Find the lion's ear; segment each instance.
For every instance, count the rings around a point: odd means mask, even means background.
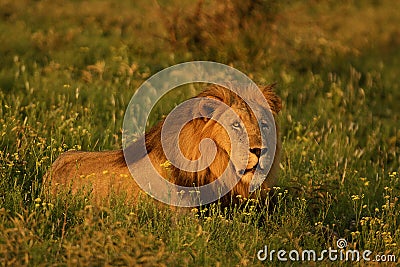
[[[200,101],[198,105],[198,112],[201,117],[205,120],[207,120],[213,116],[217,108],[221,106],[221,99],[213,97],[203,97]]]
[[[274,88],[276,85],[276,83],[265,86],[260,86],[260,88],[264,95],[272,111],[277,114],[278,113],[279,113],[282,107],[282,102],[279,96],[274,92]]]

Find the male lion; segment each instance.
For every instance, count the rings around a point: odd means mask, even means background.
[[[68,151],[58,157],[45,177],[46,184],[50,185],[50,191],[54,196],[62,187],[75,193],[81,190],[86,193],[91,192],[91,198],[97,203],[107,200],[111,194],[123,195],[134,202],[141,190],[130,174],[127,164],[134,166],[146,173],[147,166],[142,166],[146,152],[136,149],[135,142],[126,148],[130,153],[134,153],[134,157],[125,160],[123,150],[95,152]],[[227,131],[213,118],[220,116],[225,112],[221,107],[205,104],[196,108],[199,113],[208,113],[208,117],[198,118],[192,120],[183,127],[179,135],[179,145],[183,155],[189,160],[197,160],[200,156],[199,145],[202,140],[206,138],[213,140],[217,147],[215,158],[207,168],[196,172],[184,171],[172,165],[166,166],[168,162],[161,143],[161,130],[165,120],[161,121],[144,135],[148,155],[158,173],[163,177],[176,185],[187,186],[201,186],[217,180],[231,161],[231,143]],[[243,99],[231,91],[221,86],[211,85],[196,97],[218,100],[230,107],[236,113],[243,123],[229,122],[232,128],[244,128],[247,133],[249,149],[241,155],[248,159],[246,168],[236,172],[242,177],[231,191],[220,200],[226,206],[238,195],[249,198],[249,186],[257,166],[264,168],[267,162],[266,153],[268,148],[262,146],[262,134],[265,138],[264,128],[260,127],[255,115]],[[273,91],[273,85],[259,87],[268,104],[264,105],[262,101],[253,97],[252,101],[257,104],[257,108],[265,112],[271,112],[275,118],[281,108],[281,100]],[[262,191],[267,191],[276,183],[281,145],[277,137],[276,147],[271,169],[261,186]],[[277,136],[279,126],[275,124]]]

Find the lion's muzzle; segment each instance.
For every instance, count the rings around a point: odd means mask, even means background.
[[[247,173],[253,173],[257,170],[257,166],[262,170],[266,169],[268,164],[267,163],[267,157],[266,157],[268,150],[267,148],[251,148],[249,154],[248,163],[245,170],[239,170],[238,173],[239,175],[243,175]]]

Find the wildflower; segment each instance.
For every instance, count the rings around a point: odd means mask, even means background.
[[[37,198],[34,200],[36,203],[40,203],[42,201],[41,198],[37,197],[39,198]]]
[[[193,208],[192,210],[191,208],[191,212],[196,213],[198,212],[198,209],[197,208]]]
[[[166,169],[169,169],[170,165],[171,167],[171,162],[168,160],[167,159],[164,163],[160,164],[160,166]]]
[[[356,236],[360,235],[360,232],[358,231],[354,231],[356,232],[351,232],[352,237],[354,238]]]
[[[209,209],[205,208],[200,211],[200,212],[204,213]]]

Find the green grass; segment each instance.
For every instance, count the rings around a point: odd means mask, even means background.
[[[302,250],[335,248],[338,237],[347,239],[348,248],[374,251],[373,255],[400,255],[400,155],[400,83],[398,79],[400,59],[399,15],[400,5],[395,0],[344,2],[333,1],[286,3],[279,1],[261,1],[253,7],[250,1],[229,1],[225,4],[206,1],[191,4],[178,0],[172,3],[161,1],[149,4],[145,1],[74,1],[17,1],[0,1],[0,262],[1,266],[84,265],[250,266],[277,265],[276,261],[259,262],[256,253],[266,245],[271,249]],[[124,206],[118,198],[110,200],[112,208],[91,206],[83,196],[62,196],[50,203],[42,192],[42,177],[59,153],[71,149],[95,151],[121,148],[121,129],[125,109],[136,88],[151,75],[164,68],[187,60],[210,60],[232,65],[260,84],[278,82],[277,92],[282,98],[284,107],[279,117],[284,150],[282,156],[279,183],[275,195],[277,202],[269,211],[255,209],[254,203],[242,203],[248,207],[233,210],[228,216],[215,205],[207,211],[184,213],[172,211],[145,199],[135,206]],[[171,93],[155,111],[151,123],[155,122],[181,99],[191,95],[193,87],[186,92]],[[324,265],[352,264],[325,260]]]

